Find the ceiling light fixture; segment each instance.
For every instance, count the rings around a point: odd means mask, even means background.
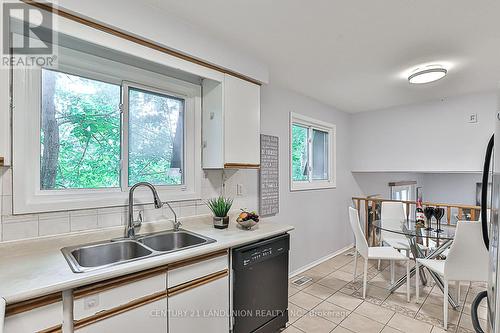
[[[412,73],[412,74],[408,76],[408,81],[413,84],[423,84],[433,82],[438,80],[442,78],[447,75],[447,69],[440,66],[426,66],[428,67],[419,68]]]

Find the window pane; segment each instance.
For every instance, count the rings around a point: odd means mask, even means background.
[[[120,115],[119,106],[121,93],[120,86],[59,72],[43,69],[42,74],[41,142],[40,175],[41,190],[58,189],[102,188],[119,186],[120,140]]]
[[[308,165],[308,128],[299,125],[293,124],[292,127],[292,181],[308,181],[308,171],[307,173]]]
[[[157,185],[178,185],[183,184],[183,172],[184,154],[183,150],[184,140],[184,100],[174,97],[134,88],[129,88],[129,186],[141,181],[145,181]]]
[[[313,152],[312,153],[313,161],[312,163],[313,167],[312,174],[312,178],[316,180],[323,180],[328,179],[328,133],[320,130],[313,129],[312,148]]]

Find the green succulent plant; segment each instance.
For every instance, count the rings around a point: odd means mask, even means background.
[[[206,204],[210,209],[214,215],[214,216],[219,217],[223,217],[227,216],[227,215],[230,210],[233,203],[233,199],[231,198],[226,198],[223,196],[218,196],[220,197],[210,199],[206,201]]]

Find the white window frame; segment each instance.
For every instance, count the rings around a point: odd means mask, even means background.
[[[289,170],[290,190],[295,191],[312,190],[321,189],[336,188],[336,125],[292,112],[290,113],[289,130]],[[308,181],[293,181],[293,163],[292,159],[293,125],[299,125],[308,128],[310,132],[314,129],[328,133],[328,179],[322,180],[313,180],[310,174]],[[312,175],[312,140],[308,139],[308,144],[309,171]]]
[[[40,190],[40,155],[41,69],[15,69],[13,79],[14,108],[13,117],[13,214],[20,214],[119,206],[126,206],[128,199],[128,182],[121,181],[121,188],[49,190]],[[190,83],[127,65],[69,49],[59,47],[59,71],[120,85],[124,87],[132,81],[134,86],[150,87],[167,94],[181,97],[185,100],[184,147],[184,185],[158,186],[159,195],[163,201],[195,200],[201,198],[201,129],[201,86]],[[137,189],[136,203],[152,203],[151,194],[145,189]],[[128,126],[122,123],[122,139]]]

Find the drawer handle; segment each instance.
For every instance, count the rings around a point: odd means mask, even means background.
[[[187,291],[209,283],[215,281],[224,277],[228,276],[229,273],[227,269],[226,270],[220,271],[206,276],[192,281],[188,282],[182,284],[168,289],[168,296],[170,297]]]

